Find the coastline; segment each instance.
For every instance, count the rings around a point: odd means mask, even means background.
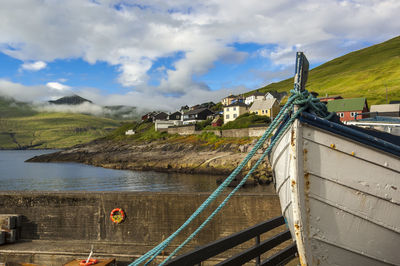
[[[119,142],[102,139],[85,144],[79,145],[53,153],[36,156],[27,160],[27,162],[75,162],[107,168],[122,170],[149,171],[170,172],[215,175],[228,175],[236,168],[245,157],[255,143],[240,145],[229,144],[220,146],[216,149],[211,147],[185,143],[174,143],[162,141],[143,143],[120,141]],[[260,165],[259,169],[253,174],[253,178],[249,180],[249,183],[259,184],[268,183],[271,177],[271,173],[267,163]],[[251,167],[262,154],[258,153],[254,157],[246,166],[238,178],[244,176]]]

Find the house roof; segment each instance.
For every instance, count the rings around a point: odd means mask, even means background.
[[[176,111],[174,112],[168,115],[171,115],[169,116],[177,114],[181,115],[182,113],[180,111]]]
[[[279,101],[285,96],[287,95],[287,92],[278,92],[274,90],[275,91],[271,91],[267,92],[266,97],[268,94],[273,95],[271,96],[275,98]]]
[[[255,100],[253,104],[250,108],[250,111],[263,110],[267,110],[272,108],[274,104],[277,100],[278,99],[273,98],[271,99],[267,99]]]
[[[265,93],[264,93],[257,91],[255,92],[249,96],[265,96]]]
[[[212,121],[212,123],[217,123],[219,119],[220,120],[221,120],[223,119],[219,116],[215,117]]]
[[[229,105],[224,107],[224,108],[229,107],[240,106],[244,107],[248,107],[249,106],[245,104],[245,103],[237,101],[237,102],[232,103]]]
[[[350,98],[346,99],[340,99],[332,101],[328,101],[327,106],[329,112],[348,111],[352,111],[363,110],[363,109],[366,104],[366,98]]]
[[[370,112],[400,112],[400,104],[382,104],[380,105],[371,105]]]
[[[209,113],[213,113],[212,111],[207,108],[197,108],[199,109],[192,110],[185,113],[185,115],[189,115],[198,114],[204,111],[208,111]]]
[[[327,96],[319,97],[317,98],[321,100],[328,99],[343,99],[343,97],[339,95],[330,95],[332,96],[327,95]]]

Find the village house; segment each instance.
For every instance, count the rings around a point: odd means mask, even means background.
[[[329,101],[327,103],[327,107],[329,112],[335,112],[340,117],[340,121],[348,121],[358,119],[362,119],[368,117],[367,113],[362,115],[360,114],[369,112],[366,98],[350,98],[348,99],[341,99]]]
[[[197,122],[206,120],[208,116],[215,114],[210,110],[207,108],[200,108],[198,109],[192,110],[187,112],[183,114],[183,124],[192,124],[197,123]]]
[[[268,98],[270,99],[261,99],[254,101],[253,105],[250,107],[249,111],[250,113],[254,113],[261,116],[267,116],[271,118],[271,121],[279,112],[280,108],[277,99],[273,98]]]
[[[182,119],[182,115],[181,112],[177,111],[176,112],[169,114],[168,119],[169,120],[180,120]]]
[[[155,131],[167,131],[168,128],[174,126],[180,126],[184,123],[180,120],[156,120],[154,124],[155,124]]]
[[[227,106],[231,104],[232,102],[233,101],[237,99],[237,96],[231,94],[231,95],[228,96],[222,99],[221,102],[223,106]]]
[[[243,114],[248,112],[248,105],[242,102],[236,102],[224,107],[224,124],[225,124],[236,119],[239,116]]]
[[[371,105],[370,111],[371,113],[371,117],[377,116],[396,117],[400,117],[400,104],[382,104],[380,105]]]
[[[278,103],[279,104],[286,95],[287,97],[287,92],[281,92],[273,91],[269,91],[271,92],[267,92],[265,96],[266,99],[273,99],[273,98],[277,99]]]
[[[217,116],[212,120],[211,125],[213,127],[218,127],[222,125],[223,123],[223,118],[222,120],[221,116],[217,115],[219,116]]]
[[[258,91],[256,91],[256,92],[247,97],[246,96],[245,103],[247,105],[248,105],[252,104],[255,100],[259,99],[262,100],[260,99],[265,99],[265,93],[262,93]]]
[[[147,120],[153,122],[155,122],[157,120],[167,120],[168,116],[168,114],[164,112],[160,112],[152,111],[154,112],[150,112],[142,116],[142,121],[146,121]]]
[[[153,121],[160,120],[167,120],[168,116],[168,114],[164,112],[159,112],[153,116]]]
[[[132,129],[130,129],[126,131],[125,134],[126,135],[134,135],[136,132]]]

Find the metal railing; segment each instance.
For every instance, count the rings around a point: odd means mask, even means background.
[[[254,226],[213,242],[177,257],[165,264],[170,266],[179,265],[201,265],[202,262],[224,252],[252,239],[256,238],[256,244],[249,248],[219,263],[218,265],[240,265],[250,261],[256,258],[256,265],[279,265],[287,262],[294,258],[297,251],[296,243],[293,243],[267,259],[261,262],[260,257],[261,255],[289,239],[291,239],[291,235],[288,229],[264,241],[260,242],[260,235],[269,231],[285,223],[284,218],[281,216],[261,223]]]

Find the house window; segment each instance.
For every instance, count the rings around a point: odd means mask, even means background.
[[[344,113],[338,113],[339,117],[343,117],[342,118],[344,117]]]
[[[356,112],[351,112],[350,115],[351,117],[355,117],[356,116]]]
[[[264,110],[262,110],[262,114],[264,114]]]
[[[258,115],[258,111],[254,112]]]
[[[237,114],[233,114],[233,118],[236,118],[237,116]]]
[[[233,107],[233,111],[236,111],[236,107]]]
[[[226,108],[226,111],[229,112],[229,108]]]
[[[226,117],[226,119],[229,119],[229,114],[227,114]]]

